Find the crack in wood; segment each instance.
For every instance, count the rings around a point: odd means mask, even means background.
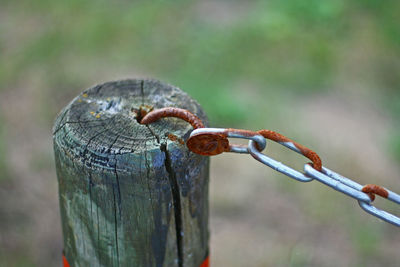
[[[169,183],[170,185],[173,203],[174,209],[175,226],[176,234],[177,246],[178,262],[178,266],[181,267],[183,266],[183,237],[182,214],[182,208],[180,194],[179,186],[177,180],[174,170],[172,166],[170,155],[167,149],[167,145],[160,142],[160,138],[147,124],[147,127],[152,134],[156,139],[158,144],[160,145],[160,149],[164,154],[165,158],[164,163],[165,168],[168,174]]]
[[[140,84],[142,85],[140,85],[141,95],[142,101],[142,105],[144,105],[144,80],[142,80]]]
[[[117,216],[117,211],[116,202],[114,186],[112,189],[114,201],[114,223],[115,241],[116,246],[117,262],[117,266],[119,266],[119,254],[118,237],[118,233]]]
[[[166,170],[167,171],[173,198],[174,212],[177,243],[178,257],[178,266],[181,267],[183,266],[183,237],[182,216],[181,211],[182,213],[182,208],[179,188],[175,173],[172,167],[170,155],[167,149],[167,144],[160,144],[160,150],[164,152],[165,156],[165,160],[164,162]]]

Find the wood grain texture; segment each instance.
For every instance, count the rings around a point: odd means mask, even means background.
[[[209,162],[208,158],[191,153],[183,143],[168,137],[175,136],[186,141],[192,129],[190,124],[175,118],[166,118],[149,125],[139,124],[136,119],[138,109],[142,106],[158,108],[173,106],[187,109],[198,116],[207,124],[206,116],[198,104],[178,88],[153,80],[123,80],[95,86],[83,92],[61,111],[56,120],[53,131],[55,157],[58,180],[65,255],[71,266],[199,266],[208,254],[208,194]]]

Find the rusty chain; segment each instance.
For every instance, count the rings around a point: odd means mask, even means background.
[[[175,117],[180,118],[190,123],[194,129],[186,143],[187,147],[193,152],[201,155],[208,156],[220,154],[224,152],[243,153],[250,154],[253,158],[277,171],[286,175],[300,182],[309,182],[315,180],[320,182],[328,186],[357,200],[361,208],[370,214],[396,226],[400,227],[400,218],[386,211],[379,209],[372,205],[376,195],[378,195],[400,205],[400,195],[380,186],[372,184],[362,185],[331,170],[323,166],[320,158],[317,153],[302,145],[278,133],[269,130],[251,131],[238,129],[210,128],[205,128],[201,120],[196,116],[187,110],[172,107],[168,107],[151,111],[144,116],[141,121],[142,124],[148,124],[156,121],[161,118],[168,117]],[[266,146],[266,139],[272,140],[310,159],[313,162],[304,164],[304,173],[298,171],[262,153]],[[228,138],[249,139],[247,146],[241,145],[230,144]]]

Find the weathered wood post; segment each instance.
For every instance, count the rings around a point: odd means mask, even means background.
[[[208,257],[208,195],[209,159],[190,152],[184,144],[192,129],[190,124],[175,118],[166,118],[147,126],[138,123],[145,109],[173,106],[188,109],[206,122],[206,117],[200,106],[185,93],[176,87],[153,80],[123,80],[95,86],[83,92],[61,111],[55,122],[53,135],[56,166],[59,185],[59,193],[64,243],[64,254],[71,266],[198,266]]]

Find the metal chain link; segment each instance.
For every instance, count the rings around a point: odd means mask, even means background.
[[[301,182],[309,182],[315,180],[357,200],[361,208],[370,214],[396,226],[400,227],[400,218],[384,210],[379,209],[372,205],[375,195],[378,195],[400,205],[400,195],[378,185],[370,184],[364,186],[329,169],[323,166],[319,157],[315,152],[278,133],[267,130],[261,130],[256,132],[238,129],[210,128],[203,128],[202,121],[193,114],[186,110],[170,107],[150,112],[142,119],[141,123],[148,124],[164,117],[177,117],[188,121],[195,128],[191,133],[186,145],[192,152],[207,156],[216,155],[224,152],[245,153],[250,154],[253,158],[279,172],[289,177]],[[312,160],[312,163],[306,163],[304,166],[304,173],[298,171],[262,153],[266,146],[266,139],[272,140]],[[228,138],[236,138],[249,140],[247,146],[230,144]]]

